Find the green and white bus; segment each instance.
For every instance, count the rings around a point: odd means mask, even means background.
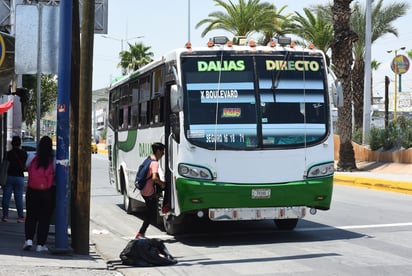
[[[107,138],[109,157],[110,181],[124,197],[125,210],[129,213],[136,211],[144,202],[134,182],[137,169],[144,159],[151,154],[151,143],[162,142],[166,145],[166,153],[160,164],[162,174],[168,185],[159,200],[158,221],[170,235],[181,232],[184,219],[206,218],[215,221],[257,220],[270,219],[281,229],[294,229],[299,218],[303,218],[309,208],[311,213],[316,213],[316,209],[328,210],[331,204],[333,185],[334,163],[333,131],[331,119],[331,102],[337,99],[340,85],[332,76],[326,64],[324,53],[311,47],[301,48],[283,38],[266,46],[258,46],[253,40],[239,46],[221,36],[210,40],[207,46],[196,48],[187,43],[185,48],[177,49],[115,82],[110,88]],[[163,214],[160,207],[166,203],[171,210]]]

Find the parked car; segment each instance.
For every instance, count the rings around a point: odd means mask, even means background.
[[[22,140],[24,142],[34,142],[35,140],[33,136],[32,136],[27,135],[23,137]]]
[[[27,152],[35,151],[33,152],[35,152],[37,148],[37,143],[34,141],[24,141],[22,144],[21,148]]]
[[[27,152],[28,156],[26,163],[26,165],[28,165],[34,157],[36,153],[37,148],[37,144],[34,140],[32,141],[24,141],[22,144],[21,148]]]

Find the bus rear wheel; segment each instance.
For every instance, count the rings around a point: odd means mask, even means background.
[[[283,230],[293,230],[296,226],[298,222],[298,221],[297,217],[296,219],[276,219],[274,220],[275,224],[276,225],[278,229]]]

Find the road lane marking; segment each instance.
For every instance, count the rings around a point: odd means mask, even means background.
[[[302,231],[300,232],[309,231],[317,231],[336,230],[336,229],[347,230],[358,229],[375,228],[396,227],[411,226],[412,226],[412,222],[407,222],[405,223],[401,223],[381,224],[359,225],[345,226],[329,226],[321,227],[301,228],[297,228],[293,231]]]

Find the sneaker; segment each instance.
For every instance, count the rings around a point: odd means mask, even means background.
[[[43,252],[48,251],[48,249],[45,245],[41,246],[43,245],[37,245],[36,248],[36,252]]]
[[[145,238],[144,235],[145,234],[137,233],[135,237],[135,239],[144,238]]]
[[[8,216],[3,216],[2,219],[3,222],[8,222]]]
[[[162,212],[163,214],[167,214],[167,213],[171,212],[171,208],[170,208],[169,204],[167,204],[162,207]]]
[[[24,223],[25,221],[25,217],[19,217],[18,219],[17,217],[17,222],[20,223]]]
[[[32,248],[33,242],[33,241],[29,239],[25,241],[23,248],[23,250],[30,250]]]

